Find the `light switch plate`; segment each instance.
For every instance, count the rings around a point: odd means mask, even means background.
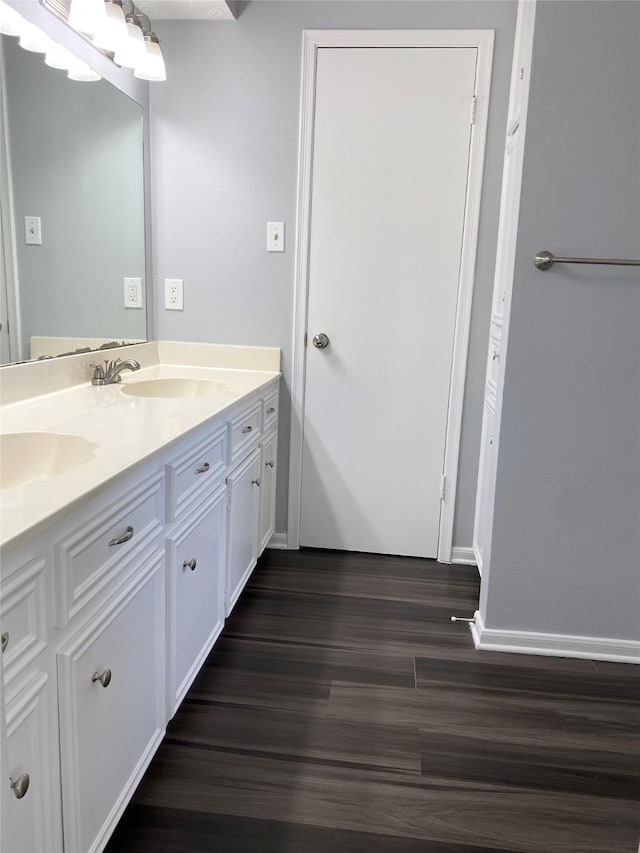
[[[124,285],[124,307],[138,309],[142,308],[142,279],[134,277],[126,277],[123,279]]]
[[[37,216],[24,216],[25,230],[25,244],[30,245],[42,245],[41,226],[41,218]]]
[[[183,301],[183,279],[165,279],[165,310],[184,310]]]
[[[284,252],[284,222],[267,222],[267,252]]]

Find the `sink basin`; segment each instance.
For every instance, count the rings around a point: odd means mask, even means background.
[[[78,435],[37,432],[0,434],[0,488],[4,489],[24,485],[33,481],[65,473],[91,460],[99,446]]]
[[[154,379],[123,383],[120,387],[123,393],[134,396],[145,397],[172,398],[185,398],[202,396],[231,390],[226,384],[219,382],[204,380],[177,378],[165,378],[163,379]]]

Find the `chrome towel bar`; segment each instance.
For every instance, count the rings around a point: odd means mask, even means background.
[[[577,257],[561,257],[555,256],[546,249],[537,253],[534,260],[534,264],[537,269],[544,271],[549,269],[556,263],[573,263],[578,264],[603,265],[640,266],[640,260],[626,259],[583,258]]]

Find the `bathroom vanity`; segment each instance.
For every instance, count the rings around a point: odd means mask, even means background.
[[[2,851],[81,852],[102,850],[162,738],[167,725],[206,658],[274,529],[280,351],[276,349],[152,343],[123,349],[123,357],[136,357],[143,369],[123,375],[121,383],[94,388],[90,383],[89,355],[19,367],[38,395],[27,399],[14,375],[2,390],[9,402],[1,408],[2,476],[8,487],[0,489],[1,528],[0,621],[3,678],[0,682]],[[19,453],[29,457],[29,465],[13,465]],[[44,395],[47,380],[54,386]]]

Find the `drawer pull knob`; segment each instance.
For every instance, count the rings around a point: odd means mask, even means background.
[[[242,432],[244,434],[250,433],[253,429],[254,428],[250,425],[243,427]]]
[[[122,536],[113,539],[109,541],[109,546],[115,546],[124,543],[128,541],[133,537],[134,533],[134,528],[131,526],[127,526],[126,531]]]
[[[191,560],[185,560],[183,563],[183,567],[184,569],[188,568],[192,571],[196,570],[197,563],[196,558],[192,558]]]
[[[195,474],[199,474],[206,473],[210,468],[210,464],[206,461],[203,465],[195,469]]]
[[[271,414],[275,413],[275,408],[273,407],[269,407],[267,410],[267,414]]]
[[[1,650],[3,654],[8,645],[9,641],[9,632],[3,632],[0,636],[1,646]]]
[[[99,681],[104,688],[108,687],[111,681],[112,674],[110,669],[106,669],[103,673],[94,672],[91,679],[92,683]]]
[[[499,355],[498,351],[494,350],[492,356],[492,360],[495,361],[500,359],[500,353]]]
[[[274,461],[268,461],[265,463],[266,467],[273,468],[274,466]]]
[[[18,779],[14,780],[10,777],[9,782],[14,794],[17,799],[22,799],[29,789],[30,779],[29,775],[26,773],[21,775]]]
[[[261,479],[257,478],[251,481],[252,485],[260,486],[260,480]]]

